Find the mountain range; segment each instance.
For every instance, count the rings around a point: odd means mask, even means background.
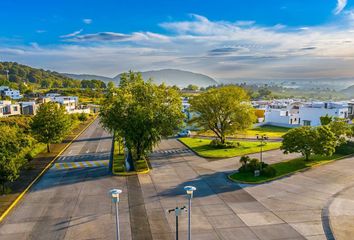
[[[192,72],[174,69],[161,69],[163,70],[158,70],[141,72],[142,76],[146,80],[151,78],[154,83],[159,84],[164,83],[167,85],[171,86],[175,85],[181,88],[186,87],[191,84],[200,87],[206,87],[216,85],[219,83],[214,79],[206,75]],[[76,74],[62,73],[62,74],[71,78],[82,80],[89,80],[94,79],[101,80],[105,82],[113,81],[117,84],[119,84],[121,73],[112,78],[102,76],[83,74]]]

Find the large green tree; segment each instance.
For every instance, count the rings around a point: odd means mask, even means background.
[[[17,127],[13,126],[9,126],[4,124],[0,124],[0,183],[3,187],[3,193],[4,189],[5,183],[14,181],[18,178],[21,167],[25,164],[25,160],[23,155],[22,150],[30,146],[31,142],[30,138],[25,134]]]
[[[183,120],[182,107],[179,93],[175,90],[164,85],[157,86],[150,81],[145,82],[140,73],[129,72],[121,75],[120,87],[116,89],[108,95],[100,111],[101,121],[105,127],[124,138],[127,147],[135,160],[143,159],[161,139],[162,137],[172,135]]]
[[[227,86],[219,88],[214,88],[193,97],[190,102],[191,104],[191,112],[195,112],[195,117],[190,121],[205,130],[210,130],[214,132],[216,136],[220,139],[221,143],[225,143],[227,133],[228,134],[233,134],[237,131],[243,130],[249,128],[254,122],[256,117],[253,108],[250,103],[248,94],[244,89],[236,86]]]
[[[69,116],[66,112],[64,107],[57,104],[53,102],[49,102],[41,105],[36,114],[31,125],[31,129],[35,138],[40,142],[47,144],[47,151],[50,152],[50,144],[60,142],[70,128],[71,121]]]
[[[281,148],[285,154],[292,153],[301,153],[308,162],[312,154],[325,155],[329,156],[333,154],[337,146],[337,139],[335,135],[331,130],[329,126],[312,127],[308,126],[304,126],[290,130],[283,136],[283,140]]]

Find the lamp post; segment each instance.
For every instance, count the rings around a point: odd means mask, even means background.
[[[269,138],[268,136],[264,134],[262,135],[256,134],[257,140],[261,141],[260,142],[260,149],[261,147],[260,156],[261,168],[262,170],[263,156],[263,146]]]
[[[191,207],[193,195],[194,191],[196,191],[196,188],[193,186],[185,186],[184,189],[189,197],[189,201],[188,214],[188,240],[191,240]]]
[[[175,213],[176,223],[176,240],[178,240],[179,236],[178,235],[178,222],[179,216],[182,210],[184,210],[187,208],[184,206],[181,208],[177,207],[173,209],[168,210],[169,213],[173,212]]]
[[[119,240],[120,240],[120,236],[119,221],[119,213],[118,204],[120,200],[120,195],[122,192],[122,190],[118,189],[111,189],[109,192],[111,196],[113,204],[114,203],[115,203],[116,213],[116,239]]]

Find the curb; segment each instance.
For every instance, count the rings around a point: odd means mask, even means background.
[[[0,217],[0,223],[2,222],[11,211],[20,201],[24,196],[31,188],[46,172],[61,155],[82,133],[88,129],[97,118],[97,115],[89,124],[72,139],[47,165],[37,176],[25,189],[25,190],[20,193],[17,197]]]

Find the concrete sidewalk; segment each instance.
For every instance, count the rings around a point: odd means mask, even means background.
[[[222,170],[235,170],[238,164],[236,159],[209,161],[196,155],[189,151],[184,151],[185,146],[173,138],[162,142],[151,157],[152,171],[147,175],[139,175],[139,179],[142,189],[149,223],[153,239],[174,239],[175,231],[175,219],[174,214],[170,214],[166,211],[177,206],[182,207],[188,203],[183,187],[187,185],[193,185],[197,187],[193,202],[192,219],[193,239],[213,240],[220,239],[234,240],[265,239],[305,239],[299,232],[276,215],[239,186],[227,180],[226,174]],[[186,239],[187,233],[187,214],[183,212],[180,221],[180,239]],[[224,163],[227,161],[231,162],[232,168]],[[214,169],[222,169],[217,171]]]

